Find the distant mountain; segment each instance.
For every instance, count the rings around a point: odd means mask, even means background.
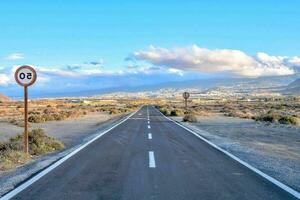
[[[288,85],[288,87],[292,88],[293,87],[300,87],[300,78],[298,79],[297,79]]]
[[[195,88],[205,90],[217,87],[230,87],[236,89],[244,89],[267,88],[273,88],[286,86],[287,84],[291,83],[297,79],[300,79],[300,74],[294,74],[296,75],[280,76],[270,76],[266,77],[248,78],[235,78],[231,77],[227,78],[220,78],[198,79],[185,81],[171,82],[162,83],[156,85],[152,85],[144,87],[139,87],[135,89],[150,89],[173,88],[179,89],[188,88]]]
[[[37,98],[60,97],[69,97],[90,96],[113,93],[118,92],[133,92],[152,91],[156,91],[162,89],[172,89],[179,90],[192,89],[196,89],[200,91],[206,91],[211,89],[215,89],[222,88],[222,90],[227,90],[229,91],[246,93],[251,92],[268,92],[287,93],[287,91],[289,95],[292,91],[286,90],[287,85],[290,84],[297,79],[300,79],[300,73],[292,75],[284,76],[275,76],[252,78],[228,77],[227,78],[221,77],[207,78],[186,80],[176,81],[167,81],[159,83],[153,84],[149,79],[145,84],[137,86],[133,84],[126,84],[126,80],[122,86],[115,87],[111,87],[105,83],[101,84],[108,87],[103,88],[99,88],[76,90],[44,92],[40,90],[31,90],[30,95],[31,98]],[[15,99],[22,98],[22,91],[20,91],[18,96],[14,96]],[[131,82],[143,82],[137,78]],[[158,77],[160,79],[164,78]]]
[[[298,79],[297,79],[284,88],[282,91],[283,94],[292,95],[300,95],[300,78]]]
[[[2,94],[0,94],[0,102],[5,102],[10,101],[10,98]]]

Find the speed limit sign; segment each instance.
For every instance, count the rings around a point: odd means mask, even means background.
[[[187,112],[187,101],[190,96],[191,95],[187,92],[183,92],[183,96],[185,103],[185,108]]]
[[[18,84],[25,87],[32,85],[36,80],[37,77],[36,72],[31,66],[22,66],[18,68],[15,73],[15,79]]]
[[[24,149],[25,153],[29,154],[29,147],[28,124],[28,86],[30,86],[35,83],[37,76],[36,71],[30,66],[25,65],[18,68],[15,73],[15,79],[18,84],[24,87],[24,136],[23,134]]]
[[[183,96],[184,99],[188,99],[190,96],[191,95],[187,92],[185,92],[184,91]]]

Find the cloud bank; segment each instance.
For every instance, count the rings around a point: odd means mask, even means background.
[[[254,77],[263,76],[267,76],[290,75],[295,73],[295,69],[300,67],[300,57],[272,56],[265,53],[259,52],[255,56],[251,56],[240,50],[223,49],[211,50],[206,48],[202,48],[196,45],[192,45],[194,46],[174,48],[170,49],[150,46],[148,50],[144,51],[143,50],[134,52],[131,56],[131,60],[145,61],[154,65],[186,71],[195,71],[209,73],[226,73],[241,76]]]
[[[37,94],[51,92],[63,93],[66,91],[83,91],[113,88],[120,88],[141,87],[145,85],[153,85],[163,83],[202,79],[206,77],[225,77],[228,75],[232,76],[247,77],[272,76],[289,75],[300,72],[300,57],[296,56],[292,57],[284,56],[273,56],[260,52],[252,56],[240,50],[222,49],[213,50],[193,45],[193,46],[174,48],[170,49],[150,46],[147,50],[140,50],[132,53],[121,68],[114,69],[104,66],[103,59],[84,62],[77,64],[69,64],[62,66],[34,66],[38,74],[38,79],[32,90],[35,90]],[[9,93],[19,94],[20,88],[15,82],[13,75],[18,66],[8,66],[4,67],[0,66],[0,91]]]
[[[11,81],[10,77],[6,74],[0,74],[0,86],[7,86],[10,82]]]
[[[7,60],[11,60],[11,61],[24,59],[24,55],[20,53],[13,53],[8,55],[4,58]]]

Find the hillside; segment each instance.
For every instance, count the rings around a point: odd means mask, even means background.
[[[284,88],[284,90],[282,90],[283,95],[284,94],[293,95],[300,95],[300,78],[297,79]]]
[[[289,88],[300,87],[300,78],[298,79],[297,79],[288,85]]]
[[[5,102],[10,101],[10,98],[2,94],[0,94],[0,102]]]

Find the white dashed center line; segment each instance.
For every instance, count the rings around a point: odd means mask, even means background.
[[[148,129],[152,128],[150,127],[152,126],[148,125]]]
[[[156,167],[154,153],[153,151],[149,151],[149,168],[155,168]]]
[[[152,139],[152,134],[150,133],[148,133],[148,138],[149,140]]]

